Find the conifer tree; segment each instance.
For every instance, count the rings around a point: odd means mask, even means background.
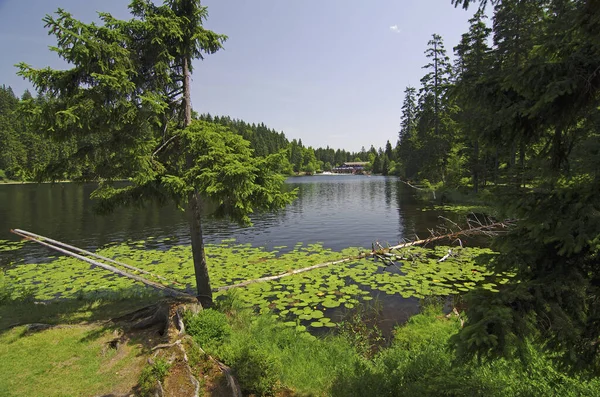
[[[255,209],[271,210],[282,207],[291,200],[293,195],[280,191],[284,178],[277,173],[281,155],[258,158],[254,157],[247,141],[228,129],[205,121],[192,121],[190,76],[193,70],[193,61],[219,50],[227,37],[206,29],[201,25],[207,17],[207,9],[197,0],[167,0],[159,7],[148,0],[133,0],[129,6],[133,19],[119,20],[106,13],[99,13],[101,24],[81,22],[62,9],[44,19],[47,29],[57,38],[57,46],[51,49],[72,67],[66,70],[38,69],[20,63],[20,75],[30,80],[46,101],[42,103],[27,102],[37,130],[47,133],[56,142],[76,142],[76,148],[62,159],[56,160],[37,176],[41,179],[55,180],[74,164],[88,168],[82,179],[100,181],[99,187],[91,195],[99,201],[100,210],[110,211],[118,205],[141,204],[147,200],[170,201],[187,211],[189,221],[198,299],[206,307],[213,303],[203,241],[201,217],[204,200],[213,200],[217,205],[217,214],[247,224],[251,221],[248,216]],[[128,177],[132,184],[118,188],[113,181]]]
[[[456,82],[453,92],[460,110],[458,115],[462,130],[462,135],[465,139],[468,150],[469,163],[471,171],[474,191],[478,192],[482,168],[480,162],[480,134],[491,121],[487,112],[481,110],[483,83],[491,66],[490,53],[491,49],[486,43],[491,31],[484,22],[485,16],[482,10],[478,10],[470,21],[470,31],[462,35],[461,41],[455,50],[457,56],[456,67]]]
[[[493,54],[497,72],[484,79],[487,101],[483,110],[493,114],[497,121],[483,132],[487,138],[500,131],[519,143],[521,155],[526,151],[535,176],[533,188],[519,184],[512,188],[503,188],[497,196],[505,214],[516,219],[516,225],[504,236],[494,241],[501,254],[488,264],[494,271],[514,273],[514,278],[496,292],[481,289],[467,295],[467,322],[455,339],[460,356],[486,358],[516,355],[527,359],[529,341],[535,341],[561,358],[572,368],[586,369],[596,377],[600,372],[600,270],[598,258],[600,254],[600,133],[600,72],[600,11],[595,1],[569,1],[559,0],[532,2],[507,0],[495,3],[495,28],[497,47]],[[470,1],[454,0],[455,4],[469,5]],[[497,26],[502,19],[503,29]]]

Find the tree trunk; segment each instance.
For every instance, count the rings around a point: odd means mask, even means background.
[[[479,143],[477,138],[474,143],[474,160],[473,175],[473,179],[474,193],[476,194],[478,193],[479,183]]]
[[[561,126],[556,126],[554,131],[552,147],[551,166],[553,171],[557,174],[562,164],[564,158],[562,146],[563,146],[562,141],[562,135],[563,131]]]
[[[191,123],[192,119],[191,118],[191,110],[190,75],[189,67],[187,58],[184,58],[183,68],[184,78],[183,86],[184,104],[185,127],[188,127]]]
[[[496,185],[498,184],[498,180],[499,162],[499,151],[497,145],[495,149],[494,162],[494,184]]]
[[[212,307],[212,294],[205,253],[204,248],[201,219],[202,200],[198,193],[190,193],[189,195],[187,212],[190,229],[191,240],[195,274],[197,289],[197,298],[204,308]]]
[[[519,172],[520,174],[520,187],[524,187],[525,185],[525,142],[521,139],[520,146],[520,152],[519,156],[520,156],[519,162],[520,164],[520,168]]]
[[[212,306],[212,295],[204,247],[201,219],[202,200],[198,192],[189,192],[188,199],[187,215],[189,224],[195,274],[197,289],[197,298],[201,305],[205,308]],[[183,66],[184,78],[183,86],[185,125],[187,128],[191,123],[190,73],[189,70],[188,59],[184,58]],[[186,164],[188,169],[193,167],[194,157],[189,153],[186,157]]]

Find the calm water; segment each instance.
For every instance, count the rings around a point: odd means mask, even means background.
[[[413,197],[414,191],[393,177],[340,176],[291,177],[287,182],[289,188],[299,188],[298,199],[286,209],[276,214],[257,214],[252,217],[255,226],[243,228],[231,223],[206,217],[204,224],[206,242],[219,242],[225,238],[235,238],[238,242],[271,248],[277,246],[293,247],[297,242],[310,243],[320,242],[326,247],[336,250],[352,246],[369,248],[374,241],[395,244],[404,239],[412,239],[416,236],[425,237],[429,234],[428,230],[439,223],[439,211],[422,211],[424,206]],[[159,238],[176,236],[176,243],[189,244],[188,228],[184,213],[171,206],[160,207],[156,205],[139,208],[121,209],[107,216],[95,216],[89,196],[94,185],[62,184],[0,185],[0,239],[17,241],[17,237],[8,231],[12,228],[23,229],[92,251],[108,242],[145,239],[149,236]],[[381,297],[386,317],[391,325],[418,310],[417,300],[384,295]],[[42,260],[52,253],[39,245],[27,244],[25,254],[27,260]],[[4,261],[10,255],[4,252]]]
[[[294,246],[297,242],[310,243],[322,242],[328,248],[341,249],[351,246],[370,247],[373,241],[396,243],[401,240],[427,236],[428,230],[440,222],[437,211],[422,211],[424,204],[417,202],[413,196],[414,191],[393,177],[338,176],[289,177],[287,186],[299,189],[298,199],[286,209],[276,214],[256,214],[252,216],[254,226],[245,228],[229,222],[205,217],[204,228],[206,242],[218,242],[225,238],[235,238],[238,242],[271,248],[275,246]],[[0,185],[0,239],[13,240],[18,239],[8,231],[12,228],[23,229],[87,249],[95,249],[109,242],[146,239],[149,235],[157,238],[176,236],[179,243],[189,243],[189,232],[184,213],[173,206],[150,205],[143,208],[124,208],[105,216],[95,215],[89,195],[94,185],[66,184],[46,184]],[[41,254],[45,251],[32,248],[31,253]]]

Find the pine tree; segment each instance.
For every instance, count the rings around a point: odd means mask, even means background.
[[[417,132],[419,145],[422,149],[419,153],[419,164],[418,169],[419,177],[429,179],[436,182],[445,179],[445,167],[453,138],[453,132],[451,126],[451,108],[447,93],[450,86],[452,75],[452,70],[441,36],[434,34],[428,43],[428,47],[425,53],[430,62],[422,68],[429,70],[421,80],[422,85],[418,103]]]
[[[168,0],[158,7],[148,0],[133,0],[129,6],[133,19],[126,21],[117,19],[106,13],[98,13],[102,25],[82,23],[62,9],[44,19],[47,28],[57,39],[57,46],[51,49],[72,67],[66,70],[36,69],[20,63],[20,75],[30,80],[45,99],[44,103],[28,102],[37,130],[46,132],[55,142],[75,142],[77,147],[45,168],[39,178],[51,180],[59,178],[75,164],[86,168],[85,179],[101,181],[91,196],[97,199],[101,210],[110,211],[119,205],[140,204],[147,200],[170,201],[187,210],[199,301],[206,306],[213,304],[202,233],[201,212],[205,198],[217,202],[217,215],[226,216],[246,225],[250,222],[248,215],[254,209],[277,209],[291,201],[292,195],[280,191],[284,179],[277,173],[281,155],[254,158],[248,142],[226,128],[204,121],[192,121],[190,76],[193,70],[193,61],[220,50],[226,37],[205,29],[202,24],[207,17],[207,9],[197,0]],[[121,178],[130,178],[131,185],[117,188],[112,182]]]
[[[429,63],[422,68],[430,71],[421,79],[422,86],[421,91],[421,96],[427,100],[433,100],[434,132],[435,136],[440,136],[440,123],[443,101],[445,95],[449,87],[452,71],[450,62],[445,50],[442,38],[437,34],[433,34],[431,39],[428,43],[428,47],[425,53],[426,57],[430,59]]]
[[[486,43],[491,31],[484,22],[485,16],[482,10],[478,10],[470,21],[470,27],[469,32],[462,35],[461,41],[455,49],[457,59],[455,67],[457,79],[453,92],[460,110],[458,116],[463,135],[466,139],[465,145],[469,147],[468,154],[474,190],[476,194],[479,189],[480,178],[482,171],[480,156],[481,133],[490,122],[489,113],[481,110],[483,83],[491,65],[490,53],[491,49]]]
[[[600,375],[600,304],[600,244],[600,133],[600,73],[600,11],[595,1],[573,1],[556,0],[544,2],[504,1],[495,5],[495,28],[497,47],[493,54],[497,72],[485,79],[486,98],[484,109],[495,115],[496,123],[487,127],[484,136],[491,137],[499,131],[519,144],[522,161],[526,150],[531,170],[535,172],[534,189],[520,184],[512,188],[504,188],[498,196],[506,214],[516,219],[516,225],[504,236],[494,242],[501,254],[489,264],[497,272],[509,272],[515,277],[496,292],[480,289],[467,296],[467,322],[455,339],[459,354],[464,357],[494,357],[516,355],[527,359],[528,341],[537,341],[572,368],[588,370],[591,375]],[[468,5],[468,1],[454,3]]]
[[[398,158],[402,169],[401,176],[409,178],[414,178],[418,171],[418,166],[415,155],[417,148],[415,140],[417,139],[416,135],[417,119],[416,90],[415,87],[407,86],[404,92],[405,96],[402,108],[402,113],[400,127],[398,149]]]

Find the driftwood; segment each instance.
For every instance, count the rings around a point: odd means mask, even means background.
[[[248,286],[248,285],[260,282],[276,280],[284,277],[309,271],[316,269],[325,267],[346,262],[353,260],[360,259],[370,256],[373,253],[364,253],[356,256],[344,258],[339,260],[315,265],[308,267],[294,270],[290,271],[277,275],[264,277],[256,279],[250,280],[245,281],[237,284],[216,288],[215,291],[223,291],[234,288]]]
[[[405,184],[414,189],[422,191],[426,191],[429,189],[422,188],[415,186],[408,182],[401,179],[399,179],[401,182]],[[433,197],[434,201],[436,199],[436,195],[435,190],[431,190]]]
[[[484,225],[467,229],[461,230],[454,232],[442,235],[437,236],[433,236],[426,239],[422,239],[404,243],[389,247],[387,250],[395,250],[412,246],[426,244],[431,242],[440,240],[445,239],[455,239],[462,235],[476,234],[488,232],[496,228],[506,228],[507,224],[506,222],[496,222],[488,225]]]
[[[135,267],[119,261],[114,260],[80,248],[67,244],[61,242],[44,236],[38,235],[34,233],[19,229],[14,229],[12,232],[21,236],[26,235],[33,238],[48,242],[55,245],[60,246],[72,251],[77,252],[108,262],[124,267],[131,270],[152,276],[165,281],[181,285],[182,284],[172,281],[168,280],[161,276]]]
[[[286,272],[278,275],[270,276],[249,280],[239,283],[233,285],[225,286],[214,289],[215,292],[228,290],[233,288],[244,287],[256,283],[276,280],[285,277],[313,270],[354,260],[372,257],[376,257],[385,263],[392,262],[390,251],[417,245],[421,245],[440,240],[447,239],[455,239],[462,235],[485,233],[496,228],[506,228],[507,222],[496,222],[487,225],[483,225],[476,227],[472,227],[468,229],[462,229],[458,231],[438,236],[432,235],[432,237],[425,239],[421,239],[385,248],[377,242],[374,243],[371,252],[363,252],[358,255],[344,258],[334,261],[328,262]],[[444,259],[443,260],[447,259],[447,255]]]
[[[140,276],[129,273],[109,265],[105,264],[99,262],[49,243],[22,233],[17,229],[13,229],[11,232],[31,241],[35,242],[57,251],[76,258],[91,264],[125,277],[144,283],[144,284],[173,296],[192,297],[191,294],[168,287],[161,284],[144,278]]]
[[[426,190],[428,189],[421,188],[413,185],[407,181],[405,181],[401,179],[399,179],[401,182],[407,185],[412,188],[416,189],[417,190]]]

